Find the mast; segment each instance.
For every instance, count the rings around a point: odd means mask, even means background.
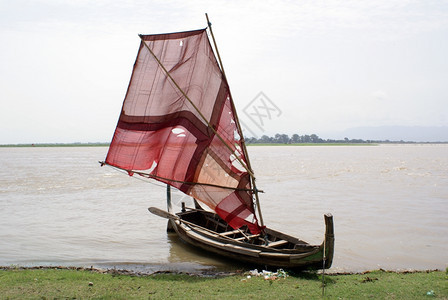
[[[244,138],[239,120],[235,106],[233,101],[231,101],[232,108],[234,112],[236,124],[240,133],[242,140],[242,149],[247,161],[246,163],[248,168],[255,196],[258,213],[260,220],[260,224],[263,228],[264,224],[263,219],[261,211],[259,198],[258,191],[255,181],[256,179],[253,171],[251,167],[250,161]],[[211,34],[213,42],[219,62],[223,76],[228,85],[228,83],[221,58],[219,53],[212,29],[208,16],[207,12],[205,15],[207,20],[207,24]],[[229,93],[232,100],[233,98],[230,91],[230,85],[229,87]]]

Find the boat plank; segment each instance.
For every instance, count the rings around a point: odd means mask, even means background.
[[[255,257],[259,257],[259,255],[261,252],[260,250],[256,250],[238,246],[237,245],[229,244],[225,244],[224,246],[227,250],[241,254],[247,255]]]
[[[239,233],[241,233],[241,230],[237,229],[236,230],[224,232],[217,235],[221,236],[227,236]]]
[[[261,235],[258,234],[254,235],[245,236],[238,238],[236,238],[233,240],[240,241],[247,239],[249,240],[260,236]]]
[[[267,247],[272,247],[270,248],[281,246],[288,244],[288,241],[284,240],[277,240],[279,241],[270,242]]]

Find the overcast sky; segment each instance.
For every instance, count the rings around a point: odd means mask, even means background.
[[[325,138],[324,133],[360,126],[400,125],[405,126],[448,126],[448,1],[281,1],[167,1],[9,0],[0,0],[0,144],[20,143],[69,142],[109,142],[112,137],[140,42],[139,33],[160,33],[206,28],[205,11],[209,14],[235,102],[247,130],[259,135],[281,133],[317,134]],[[271,109],[263,112],[263,103]]]

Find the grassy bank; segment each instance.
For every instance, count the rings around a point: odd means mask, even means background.
[[[246,273],[231,276],[209,277],[190,276],[183,274],[158,274],[146,276],[136,276],[113,273],[102,273],[98,271],[69,269],[2,269],[0,273],[0,299],[53,299],[57,298],[84,299],[88,298],[109,299],[213,299],[322,299],[322,276],[314,273],[303,273],[296,275],[289,274],[286,278],[271,278],[267,280],[262,277],[254,277],[248,278]],[[329,299],[364,299],[368,298],[377,299],[448,299],[448,287],[447,272],[435,271],[408,273],[399,273],[380,271],[374,271],[361,274],[353,274],[325,275],[325,297]]]

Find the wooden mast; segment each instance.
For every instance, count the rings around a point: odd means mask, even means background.
[[[246,163],[248,168],[250,172],[249,173],[251,177],[252,184],[254,191],[256,202],[258,213],[260,220],[260,224],[263,228],[264,224],[263,219],[261,211],[259,198],[258,194],[258,190],[256,186],[255,179],[256,179],[253,170],[252,170],[249,157],[241,127],[235,106],[233,101],[231,101],[232,108],[235,115],[235,121],[242,139],[242,149],[244,154],[247,159]],[[224,79],[228,83],[221,58],[219,53],[212,29],[207,12],[205,15],[207,20],[207,24],[211,34],[213,42],[219,62]],[[231,93],[229,88],[229,94],[232,99]]]

